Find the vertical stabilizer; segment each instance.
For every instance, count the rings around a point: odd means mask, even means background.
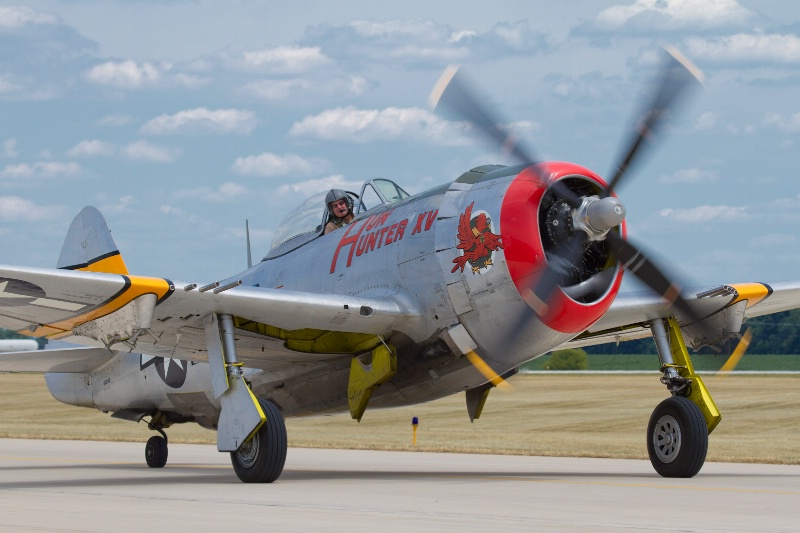
[[[56,268],[120,274],[127,274],[128,270],[115,243],[105,220],[101,213],[95,207],[87,206],[77,215],[70,226],[65,239]]]

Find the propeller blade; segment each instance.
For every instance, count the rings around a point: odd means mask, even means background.
[[[744,355],[752,340],[752,333],[750,328],[748,327],[731,355],[718,372],[717,374],[726,375],[733,371]]]
[[[611,168],[616,169],[605,194],[610,195],[617,187],[635,161],[640,158],[646,145],[645,141],[653,141],[658,134],[661,128],[674,112],[682,98],[691,87],[701,85],[703,78],[702,72],[688,59],[676,49],[672,47],[665,47],[666,56],[654,96],[650,104],[640,116],[640,121],[632,138],[628,144],[629,148],[616,166]]]
[[[446,108],[457,115],[461,119],[469,122],[481,133],[488,137],[493,142],[500,146],[503,151],[515,157],[519,162],[532,165],[537,162],[534,154],[521,145],[514,133],[500,128],[498,117],[491,115],[473,90],[472,86],[456,65],[447,67],[436,84],[429,97],[429,103],[434,111],[441,106]]]
[[[644,255],[637,247],[614,232],[608,232],[607,241],[616,255],[618,260],[624,268],[632,273],[657,294],[667,301],[669,305],[678,309],[693,323],[700,323],[703,319],[689,304],[682,296],[680,286],[669,278],[655,263]]]
[[[446,68],[429,96],[429,104],[434,111],[442,107],[469,123],[478,131],[499,147],[503,152],[511,155],[521,163],[530,166],[536,165],[538,160],[533,151],[523,145],[513,132],[501,128],[499,124],[503,123],[497,115],[492,114],[473,90],[473,86],[457,66],[452,65]],[[561,183],[557,182],[550,182],[543,176],[537,173],[540,179],[547,182],[549,187],[561,198],[574,208],[580,206],[580,200],[571,190]]]
[[[537,281],[535,287],[530,287],[522,292],[522,297],[537,314],[543,318],[549,311],[549,302],[556,288],[566,282],[575,266],[579,261],[583,253],[583,248],[588,236],[583,232],[578,232],[568,241],[560,246],[555,253],[548,255],[545,272]]]
[[[504,378],[496,373],[478,354],[473,351],[469,351],[466,356],[472,365],[490,382],[499,389],[507,391],[513,388]]]

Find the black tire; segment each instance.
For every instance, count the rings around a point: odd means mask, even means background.
[[[231,453],[231,459],[234,470],[241,481],[248,483],[271,483],[279,477],[284,467],[287,451],[287,434],[284,419],[276,405],[269,401],[258,400],[266,417],[266,421],[250,440],[246,442],[236,451]]]
[[[152,468],[163,468],[167,462],[168,454],[168,447],[166,439],[160,436],[153,436],[146,442],[145,453],[145,457],[147,465]]]
[[[690,478],[697,474],[704,464],[708,447],[708,431],[705,419],[699,408],[685,397],[670,397],[659,404],[653,412],[648,425],[647,438],[647,445],[650,461],[656,471],[663,477]]]

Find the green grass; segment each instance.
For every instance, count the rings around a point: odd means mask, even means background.
[[[644,371],[652,371],[657,372],[659,368],[658,356],[654,354],[616,354],[612,355],[600,354],[587,354],[588,362],[588,370],[608,371],[613,370]],[[800,371],[800,355],[767,355],[754,354],[745,356],[735,369],[739,371]],[[699,372],[717,372],[727,359],[728,355],[700,354],[691,354],[691,358],[695,368]],[[524,364],[520,369],[527,370],[543,370],[543,366],[550,359],[548,354],[537,359]]]

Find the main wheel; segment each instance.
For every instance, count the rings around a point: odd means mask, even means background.
[[[264,400],[258,400],[266,417],[266,421],[257,432],[236,451],[231,453],[231,459],[234,470],[241,481],[248,483],[270,483],[276,480],[282,472],[285,462],[287,450],[287,435],[285,423],[282,414],[274,403]]]
[[[147,465],[152,468],[161,468],[165,466],[168,456],[168,447],[166,439],[160,436],[153,436],[146,442],[145,455]]]
[[[647,445],[650,461],[656,471],[663,477],[691,478],[698,473],[704,463],[708,447],[708,431],[705,419],[701,411],[693,402],[683,397],[670,397],[659,404],[653,412],[648,425]]]

